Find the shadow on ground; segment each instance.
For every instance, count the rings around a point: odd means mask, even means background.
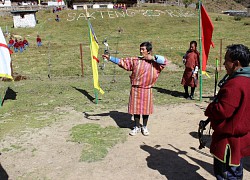
[[[0,162],[0,179],[3,180],[8,180],[9,178],[8,174],[7,173],[3,167],[2,166]]]
[[[149,153],[149,155],[146,159],[148,167],[154,170],[160,171],[158,172],[163,175],[168,179],[174,180],[183,179],[191,179],[189,180],[197,179],[201,180],[202,179],[206,179],[196,172],[200,167],[189,163],[189,162],[179,156],[180,154],[185,155],[197,163],[211,174],[212,166],[211,164],[201,161],[187,155],[187,152],[179,150],[179,149],[175,148],[173,148],[177,150],[177,152],[172,150],[160,148],[160,144],[153,147],[146,145],[140,145],[141,149]]]
[[[9,86],[6,91],[3,99],[1,103],[1,105],[3,105],[5,100],[16,100],[17,92],[16,93],[13,89],[12,90]]]
[[[81,93],[89,99],[89,102],[90,100],[93,104],[95,99],[95,98],[90,95],[86,90],[80,89],[76,87],[71,87],[73,88]]]
[[[184,97],[184,92],[174,91],[166,89],[165,89],[158,87],[152,87],[152,88],[157,90],[157,92],[164,93],[164,94],[168,94],[175,97]]]
[[[96,114],[92,114],[84,112],[83,111],[85,118],[86,118],[90,120],[94,120],[96,121],[101,120],[101,117],[108,116],[109,116],[116,122],[117,126],[119,126],[121,128],[132,128],[134,124],[134,122],[135,121],[131,120],[131,115],[127,113],[116,111],[109,111],[111,112]]]

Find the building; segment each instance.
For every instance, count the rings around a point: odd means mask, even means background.
[[[37,23],[36,14],[36,12],[39,10],[19,10],[17,11],[11,11],[11,12],[13,15],[14,28],[27,27],[35,27]]]

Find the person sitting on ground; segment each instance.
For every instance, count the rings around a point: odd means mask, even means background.
[[[24,37],[23,42],[24,46],[24,50],[27,49],[25,48],[29,46],[29,44],[25,37]]]
[[[8,48],[9,48],[13,47],[15,42],[14,41],[12,37],[11,36],[8,44]]]
[[[18,38],[15,38],[14,49],[15,52],[17,53],[19,49],[19,43],[17,39]]]
[[[55,19],[58,23],[60,20],[59,15],[56,15],[56,19]]]
[[[36,42],[37,40],[37,45],[38,47],[42,46],[42,41],[39,35],[37,35]]]
[[[19,49],[21,53],[23,52],[24,48],[24,44],[21,38],[18,43],[19,43]]]

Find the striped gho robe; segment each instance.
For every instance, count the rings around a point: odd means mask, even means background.
[[[160,73],[166,65],[167,61],[163,56],[155,56],[157,57],[156,61],[149,61],[137,58],[138,57],[130,58],[120,59],[117,63],[120,67],[128,71],[132,71],[132,74],[130,75],[131,87],[128,108],[128,113],[133,114],[137,114],[148,115],[153,113],[153,96],[151,87],[155,84],[158,78]]]

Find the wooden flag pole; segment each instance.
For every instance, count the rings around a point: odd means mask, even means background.
[[[84,74],[83,65],[84,67],[83,62],[83,57],[82,48],[82,44],[80,44],[80,59],[81,67],[82,77],[84,77]]]

